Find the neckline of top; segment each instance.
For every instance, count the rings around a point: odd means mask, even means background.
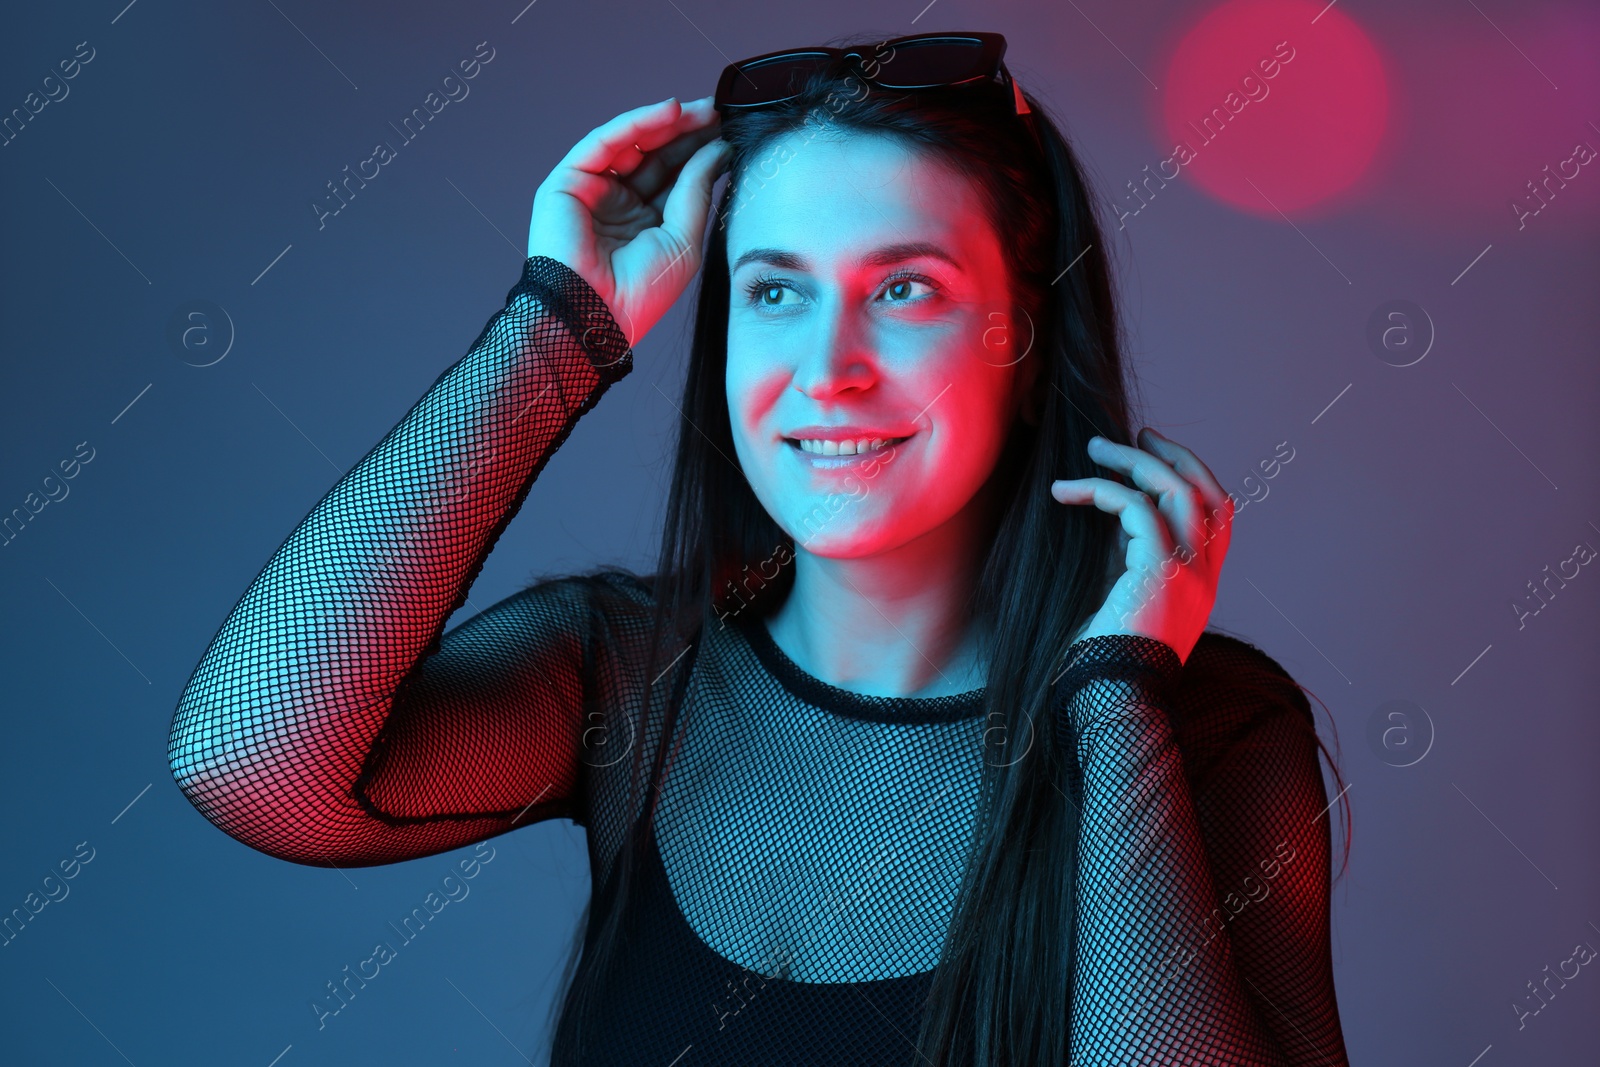
[[[785,689],[799,699],[842,717],[875,722],[921,724],[952,722],[974,717],[982,713],[987,687],[932,697],[895,697],[861,694],[832,685],[808,673],[791,659],[773,639],[762,618],[752,613],[742,613],[733,618],[734,625],[765,670]]]

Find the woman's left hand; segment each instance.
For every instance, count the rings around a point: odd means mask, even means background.
[[[1054,481],[1051,488],[1052,497],[1065,504],[1091,504],[1120,518],[1125,570],[1111,587],[1104,605],[1075,640],[1101,635],[1132,634],[1163,641],[1185,662],[1209,620],[1231,534],[1234,502],[1195,453],[1146,427],[1138,437],[1142,448],[1119,445],[1097,436],[1091,440],[1088,451],[1097,464],[1127,475],[1137,489],[1098,477]]]

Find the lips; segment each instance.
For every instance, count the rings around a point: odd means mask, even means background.
[[[782,440],[797,447],[804,442],[807,451],[816,451],[820,454],[837,454],[857,451],[860,446],[884,445],[897,443],[916,434],[920,428],[914,423],[803,425],[782,432]]]
[[[868,437],[840,440],[805,438],[785,440],[790,446],[808,454],[823,456],[843,456],[864,455],[883,451],[907,440],[908,436],[894,437]]]

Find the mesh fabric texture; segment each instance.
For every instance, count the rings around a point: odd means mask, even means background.
[[[538,581],[442,633],[500,535],[575,422],[632,368],[632,353],[602,299],[565,264],[535,256],[471,348],[294,529],[228,615],[183,692],[170,731],[173,777],[204,817],[250,848],[296,863],[348,867],[392,863],[453,850],[539,820],[567,817],[587,829],[592,884],[607,877],[635,812],[627,788],[633,746],[659,744],[651,730],[672,687],[656,686],[644,708],[651,584],[619,570]],[[641,889],[623,923],[627,964],[615,981],[615,1019],[584,1053],[585,1064],[912,1064],[919,1016],[955,901],[983,760],[983,690],[924,699],[867,696],[830,685],[800,670],[751,611],[708,631],[685,667],[680,747],[664,780]],[[1184,665],[1164,643],[1123,634],[1074,644],[1055,727],[1075,757],[1064,802],[1081,810],[1072,1018],[1072,1064],[1346,1065],[1328,950],[1329,810],[1309,706],[1282,668],[1248,643],[1208,631]],[[1231,684],[1246,669],[1282,682],[1266,693]]]

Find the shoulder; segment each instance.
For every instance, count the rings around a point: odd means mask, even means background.
[[[592,646],[626,634],[642,633],[648,624],[654,604],[650,580],[618,566],[603,566],[579,573],[558,573],[529,576],[519,590],[467,622],[462,627],[495,626],[515,626],[531,641],[549,641],[559,633],[575,640],[586,640]]]
[[[621,663],[630,663],[643,671],[654,623],[657,583],[654,575],[642,575],[622,566],[606,565],[558,579],[583,597],[589,622],[591,640],[597,654]]]
[[[1305,693],[1285,668],[1260,648],[1238,637],[1210,630],[1204,632],[1185,663],[1172,702],[1173,727],[1185,752],[1198,766],[1207,764],[1242,744],[1269,744],[1316,748],[1315,718]]]
[[[613,565],[600,567],[576,577],[587,583],[601,596],[619,597],[634,605],[650,605],[654,603],[655,575],[641,575],[629,569]]]
[[[1314,721],[1304,691],[1284,667],[1260,648],[1240,638],[1209,629],[1201,635],[1184,666],[1179,685],[1180,693],[1190,704],[1204,705],[1267,701],[1284,705],[1285,709],[1300,713],[1310,724]]]
[[[585,572],[547,575],[530,579],[520,592],[522,596],[549,598],[579,598],[595,609],[626,611],[630,608],[650,607],[654,602],[654,577],[638,575],[629,569],[614,565],[604,565]]]

